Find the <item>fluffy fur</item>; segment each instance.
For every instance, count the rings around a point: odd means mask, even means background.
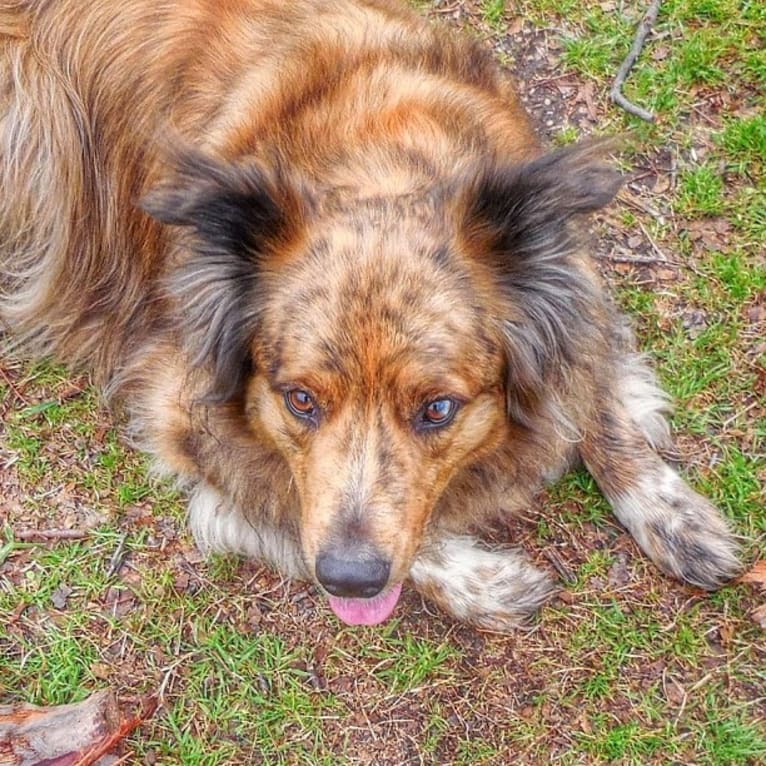
[[[705,589],[717,588],[738,570],[737,547],[719,512],[688,487],[654,451],[667,445],[666,398],[599,284],[578,221],[610,202],[621,180],[601,159],[598,144],[543,153],[509,82],[477,43],[451,37],[388,0],[92,0],[16,0],[0,7],[0,316],[17,351],[54,357],[88,370],[127,411],[133,437],[189,488],[191,526],[201,547],[256,556],[291,576],[318,580],[338,613],[377,623],[389,614],[405,578],[459,620],[502,631],[523,621],[552,593],[552,582],[515,550],[487,549],[470,532],[527,504],[542,484],[582,459],[643,550],[665,571]]]

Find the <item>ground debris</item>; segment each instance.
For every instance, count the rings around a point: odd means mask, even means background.
[[[52,766],[77,766],[86,763],[83,759],[87,752],[119,730],[120,724],[118,707],[114,695],[108,690],[95,693],[82,702],[68,705],[45,707],[25,705],[0,706],[0,766],[37,766],[42,763]],[[110,756],[88,761],[99,766],[106,766],[116,760]]]
[[[762,589],[766,589],[766,560],[758,560],[750,570],[741,576],[740,582],[753,583],[759,585]]]
[[[760,587],[761,591],[766,595],[766,560],[758,560],[750,570],[741,576],[739,581],[745,583],[752,583]],[[750,616],[754,623],[766,630],[766,602],[751,611]]]
[[[628,112],[648,122],[653,122],[655,118],[653,114],[631,103],[622,92],[622,87],[630,71],[639,55],[657,17],[660,9],[661,0],[653,0],[650,6],[639,25],[631,50],[619,69],[610,92],[613,101]]]

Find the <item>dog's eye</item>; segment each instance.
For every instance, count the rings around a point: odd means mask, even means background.
[[[285,402],[288,409],[294,416],[301,418],[310,418],[316,414],[317,407],[311,395],[306,391],[299,389],[293,389],[285,392]]]
[[[454,417],[459,407],[458,401],[448,398],[443,398],[429,402],[422,411],[422,417],[419,426],[427,428],[442,427],[450,423]]]

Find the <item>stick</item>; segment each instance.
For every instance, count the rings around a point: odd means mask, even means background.
[[[114,695],[109,691],[101,691],[94,694],[81,702],[69,705],[46,707],[27,705],[0,706],[0,763],[4,766],[27,766],[51,763],[73,764],[81,751],[89,750],[96,744],[111,736],[119,727],[119,713]]]
[[[608,260],[617,263],[623,263],[641,265],[653,265],[660,264],[679,267],[681,265],[676,262],[666,260],[668,259],[651,256],[636,256],[622,255],[615,253],[611,253],[604,256]]]
[[[106,572],[106,577],[109,578],[118,572],[124,562],[125,554],[125,544],[127,537],[127,533],[123,533],[120,538],[117,547],[110,560],[110,562]]]
[[[143,707],[135,716],[121,721],[117,729],[109,734],[103,737],[101,741],[79,756],[72,766],[95,766],[101,758],[112,750],[146,721],[153,716],[159,706],[156,698],[150,697],[145,702]]]
[[[29,403],[3,367],[0,367],[0,376],[9,387],[11,391],[18,401],[28,407]]]
[[[49,529],[47,530],[25,530],[15,533],[15,537],[21,541],[74,540],[80,540],[88,538],[89,534],[86,530],[78,529]]]
[[[615,78],[610,94],[612,100],[626,111],[648,122],[652,122],[656,119],[653,114],[631,103],[622,93],[622,88],[630,71],[641,52],[647,36],[656,20],[660,9],[661,0],[652,0],[651,4],[639,25],[631,48],[627,56],[622,63]]]

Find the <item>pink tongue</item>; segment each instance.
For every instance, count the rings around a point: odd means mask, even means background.
[[[398,601],[402,587],[402,583],[398,583],[387,591],[372,598],[343,598],[328,596],[329,606],[339,619],[348,624],[355,625],[376,625],[388,619],[392,613]]]

